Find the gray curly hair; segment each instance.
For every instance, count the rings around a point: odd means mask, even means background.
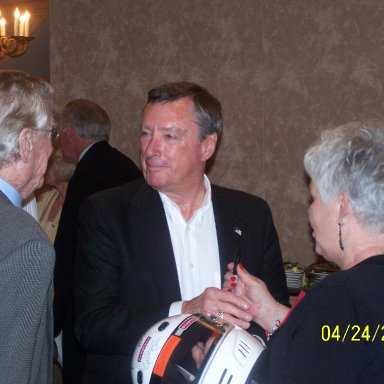
[[[374,234],[384,232],[384,127],[383,123],[373,122],[359,123],[353,122],[322,133],[320,140],[307,150],[304,160],[304,164],[306,171],[317,187],[322,200],[325,204],[342,192],[348,193],[351,206],[359,221],[369,233]]]

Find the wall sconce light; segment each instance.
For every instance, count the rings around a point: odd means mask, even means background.
[[[13,35],[9,36],[6,35],[6,25],[7,23],[5,18],[1,16],[1,10],[0,13],[0,59],[6,55],[10,57],[16,57],[20,56],[26,52],[28,48],[30,43],[34,38],[29,36],[29,27],[30,15],[28,11],[25,11],[22,15],[18,8],[16,8],[14,12],[14,31]]]

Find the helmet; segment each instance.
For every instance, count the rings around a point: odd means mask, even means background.
[[[134,384],[181,384],[185,383],[204,384],[226,383],[237,384],[251,384],[255,364],[257,359],[264,348],[263,344],[258,339],[239,327],[226,324],[219,324],[199,314],[183,314],[164,319],[151,327],[141,338],[134,352],[132,363],[132,378]],[[199,368],[193,360],[191,350],[198,342],[202,342],[206,347],[210,345]]]

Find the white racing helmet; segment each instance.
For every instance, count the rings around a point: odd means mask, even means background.
[[[186,383],[203,384],[250,384],[255,383],[252,378],[256,361],[264,348],[263,344],[258,339],[239,327],[223,324],[219,324],[199,314],[189,315],[185,314],[167,318],[153,325],[141,338],[134,352],[132,363],[132,378],[134,384],[182,384]],[[206,353],[203,361],[199,369],[192,358],[191,350],[199,341],[210,346]]]

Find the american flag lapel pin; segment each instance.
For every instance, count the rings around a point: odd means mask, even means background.
[[[236,227],[235,226],[234,231],[237,235],[242,236],[242,232],[241,229],[240,229]]]

